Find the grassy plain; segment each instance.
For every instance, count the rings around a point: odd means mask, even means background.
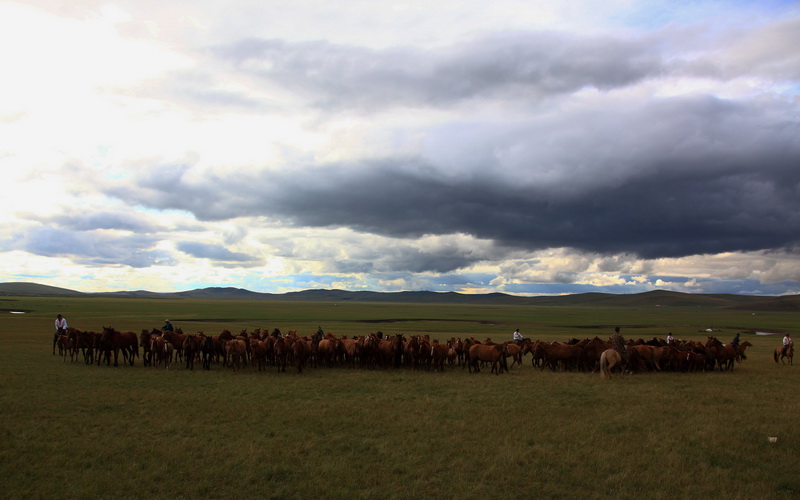
[[[505,341],[518,326],[530,338],[546,340],[607,336],[617,324],[627,337],[648,339],[672,331],[677,338],[705,339],[707,327],[726,342],[738,331],[795,330],[799,314],[740,311],[692,307],[651,307],[629,308],[480,306],[149,299],[14,297],[0,300],[0,309],[29,311],[25,314],[0,313],[0,495],[5,498],[249,498],[340,498],[355,499],[432,498],[797,498],[800,494],[797,384],[800,379],[800,367],[775,365],[770,354],[781,338],[743,334],[753,343],[748,360],[726,373],[653,373],[603,380],[597,374],[544,372],[526,365],[500,376],[454,369],[444,373],[316,368],[302,374],[231,372],[216,366],[210,371],[160,370],[142,367],[102,367],[65,363],[50,354],[55,314],[63,313],[73,327],[95,331],[104,326],[136,331],[161,326],[166,317],[188,332],[275,328],[311,334],[319,326],[335,334],[387,333],[428,334],[437,339],[466,335]]]

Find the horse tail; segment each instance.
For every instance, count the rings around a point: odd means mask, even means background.
[[[601,354],[599,363],[600,367],[600,370],[602,378],[606,379],[610,378],[610,372],[608,366],[609,363],[607,353],[608,353],[608,349]]]
[[[779,359],[779,352],[780,348],[776,348],[774,351],[773,355],[775,363],[778,363]]]

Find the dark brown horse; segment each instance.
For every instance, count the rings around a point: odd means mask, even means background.
[[[603,352],[611,347],[609,343],[596,336],[592,339],[583,341],[577,344],[578,346],[583,348],[585,353],[584,360],[584,368],[588,371],[594,372],[595,370],[599,369],[599,363],[600,357]]]
[[[705,345],[710,352],[720,371],[733,369],[734,363],[738,355],[737,349],[733,346],[724,344],[715,337],[709,337]]]
[[[96,332],[85,331],[74,329],[76,341],[76,348],[81,350],[86,364],[92,364],[94,360],[96,339]],[[73,329],[70,327],[68,331]]]
[[[310,340],[308,341],[298,338],[293,341],[291,346],[292,360],[296,370],[296,374],[301,374],[308,360],[311,350],[311,348],[309,344]]]
[[[134,363],[134,358],[139,356],[138,341],[136,334],[130,331],[122,332],[118,331],[111,327],[104,327],[100,340],[101,345],[114,352],[114,366],[118,366],[118,360],[119,352],[122,351],[124,360],[127,360],[132,367]],[[106,363],[110,365],[110,356]]]
[[[142,358],[143,366],[151,366],[153,361],[152,342],[153,335],[159,335],[161,330],[154,329],[150,331],[143,329],[140,334],[139,339],[139,344],[142,350]]]
[[[199,356],[201,347],[201,335],[203,339],[206,337],[200,331],[198,335],[190,334],[187,335],[182,344],[182,350],[187,369],[193,370],[194,363],[195,359]]]
[[[546,365],[550,367],[552,371],[556,371],[560,365],[566,371],[578,368],[580,366],[584,356],[584,350],[576,345],[563,344],[558,342],[547,343],[541,342],[536,342],[533,353],[534,359],[541,354],[543,358],[542,371]]]

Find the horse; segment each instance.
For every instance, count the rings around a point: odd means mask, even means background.
[[[332,367],[334,365],[337,340],[331,334],[327,334],[318,342],[318,353],[319,363],[328,367]]]
[[[431,365],[434,371],[439,371],[443,373],[448,354],[451,349],[449,342],[442,344],[435,340],[430,345],[430,351]]]
[[[522,344],[522,348],[521,355],[524,356],[529,352],[533,355],[531,356],[532,360],[531,363],[532,367],[542,366],[541,365],[544,358],[543,352],[536,347],[542,342],[537,339],[534,343],[527,339],[525,339]]]
[[[140,341],[140,346],[142,349],[142,358],[143,366],[151,366],[153,361],[152,344],[153,331],[149,331],[144,328],[141,332],[139,337]]]
[[[75,329],[69,328],[66,334],[59,337],[59,341],[60,352],[62,353],[64,362],[66,362],[67,356],[68,354],[71,362],[78,360],[78,354],[79,350],[77,344],[77,335]]]
[[[201,344],[200,340],[200,336],[205,337],[203,333],[199,331],[197,335],[191,334],[187,335],[183,342],[181,347],[183,351],[187,369],[193,370],[194,362],[200,351]]]
[[[254,372],[262,371],[266,369],[267,351],[267,342],[255,338],[249,339],[251,358],[251,362]]]
[[[166,370],[172,365],[173,349],[174,351],[173,345],[160,336],[153,335],[151,338],[151,366],[156,367],[160,366],[163,361]]]
[[[507,357],[512,357],[512,362],[509,368],[513,367],[516,364],[522,367],[522,347],[513,341],[505,342],[507,353]]]
[[[215,349],[214,339],[210,336],[204,336],[201,342],[201,347],[202,361],[203,369],[210,371],[211,363],[216,353],[216,347]]]
[[[585,368],[593,373],[597,368],[598,370],[600,355],[601,357],[602,352],[610,348],[610,344],[596,336],[593,339],[576,344],[584,349],[584,360]]]
[[[620,367],[621,374],[624,374],[625,368],[625,364],[621,354],[614,349],[607,349],[601,353],[599,364],[601,376],[605,379],[610,379],[612,371],[616,365]]]
[[[640,368],[644,368],[650,371],[661,371],[660,365],[661,355],[660,351],[656,356],[656,348],[647,344],[640,344],[638,345],[631,345],[627,346],[630,358],[630,367],[633,371],[638,372]]]
[[[357,340],[353,339],[348,339],[346,338],[341,340],[342,349],[343,353],[343,357],[345,361],[351,368],[355,369],[357,361],[359,358],[360,350],[360,346]]]
[[[738,355],[738,351],[734,346],[722,344],[716,337],[709,337],[705,345],[709,350],[711,352],[719,367],[720,371],[733,369],[734,362]]]
[[[307,362],[311,349],[306,340],[302,339],[296,339],[291,346],[292,359],[296,369],[296,374],[301,374]]]
[[[747,348],[753,345],[747,340],[746,340],[740,344],[736,347],[737,353],[736,361],[741,362],[747,359],[745,352]]]
[[[575,345],[563,344],[556,342],[551,343],[537,342],[534,347],[533,356],[535,360],[538,354],[542,354],[544,362],[539,370],[543,370],[545,366],[549,366],[552,371],[557,371],[559,362],[562,364],[564,371],[570,370],[574,367],[579,367],[583,361],[585,353],[583,349]]]
[[[469,348],[468,355],[469,372],[473,373],[473,368],[476,373],[480,372],[479,362],[492,362],[491,372],[498,375],[504,371],[508,371],[505,354],[507,354],[507,347],[503,344],[474,344]]]
[[[226,364],[236,371],[242,359],[246,365],[247,359],[247,349],[245,341],[238,339],[233,339],[225,342]]]
[[[783,364],[787,364],[786,363],[783,358],[788,358],[788,364],[793,366],[793,344],[789,344],[786,349],[785,354],[783,351],[783,346],[777,347],[774,352],[774,360],[777,364],[779,361]]]
[[[403,351],[402,342],[403,341],[402,334],[395,334],[395,335],[385,339],[380,340],[377,350],[381,368],[386,368],[393,366],[398,369],[402,362],[402,355]],[[320,343],[320,348],[322,345],[323,339]]]
[[[84,360],[87,365],[93,364],[94,358],[94,353],[96,338],[95,332],[77,330],[70,327],[67,331],[74,331],[76,342],[76,348],[81,350],[83,354]]]
[[[138,341],[136,334],[130,331],[122,332],[118,331],[111,327],[104,326],[100,341],[101,345],[114,352],[114,367],[118,366],[118,355],[121,350],[123,353],[124,362],[127,360],[132,367],[134,363],[134,358],[139,356]],[[107,364],[110,364],[110,355],[107,359]]]
[[[164,331],[162,336],[166,341],[172,343],[174,351],[178,360],[183,360],[183,344],[187,336],[179,327],[176,331]]]

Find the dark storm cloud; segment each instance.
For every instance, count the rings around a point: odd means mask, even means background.
[[[194,257],[207,259],[224,262],[232,262],[242,264],[258,264],[258,260],[244,253],[237,252],[233,252],[220,245],[200,243],[201,242],[181,242],[176,245],[179,250]]]
[[[215,220],[243,216],[261,216],[299,227],[349,227],[357,231],[409,239],[428,234],[469,234],[505,246],[530,250],[565,247],[606,254],[623,253],[652,258],[797,246],[800,227],[800,125],[790,103],[734,102],[699,96],[632,104],[620,111],[613,106],[561,114],[557,122],[532,120],[528,123],[479,128],[460,138],[448,160],[438,162],[425,158],[391,158],[357,164],[317,165],[278,171],[246,171],[236,176],[204,178],[203,183],[183,181],[182,173],[191,167],[167,168],[168,182],[155,182],[159,168],[141,174],[140,185],[117,186],[109,192],[115,196],[156,208],[175,208],[191,211],[201,220]],[[462,264],[421,263],[419,269],[449,269]],[[512,159],[496,151],[515,151]],[[470,258],[457,255],[463,265]]]
[[[332,272],[341,273],[372,273],[395,272],[399,271],[415,273],[445,273],[469,266],[486,258],[475,254],[467,250],[454,247],[425,250],[410,246],[402,245],[393,246],[376,248],[370,253],[361,252],[351,256],[346,260],[334,260],[329,262],[329,268]]]
[[[10,244],[12,248],[25,251],[35,255],[51,257],[68,257],[77,263],[93,266],[122,264],[137,268],[158,265],[174,265],[177,261],[167,252],[156,250],[147,250],[157,243],[155,239],[145,236],[115,236],[89,232],[75,232],[43,227],[33,228],[13,236]]]
[[[628,85],[661,71],[661,60],[650,44],[607,37],[581,38],[565,34],[512,32],[492,35],[445,48],[426,50],[411,48],[396,48],[380,50],[338,45],[323,41],[295,43],[278,40],[250,39],[214,50],[217,57],[230,62],[239,70],[306,96],[317,105],[335,108],[397,105],[442,104],[478,97],[533,97],[544,94],[569,92],[588,86],[605,89]]]

